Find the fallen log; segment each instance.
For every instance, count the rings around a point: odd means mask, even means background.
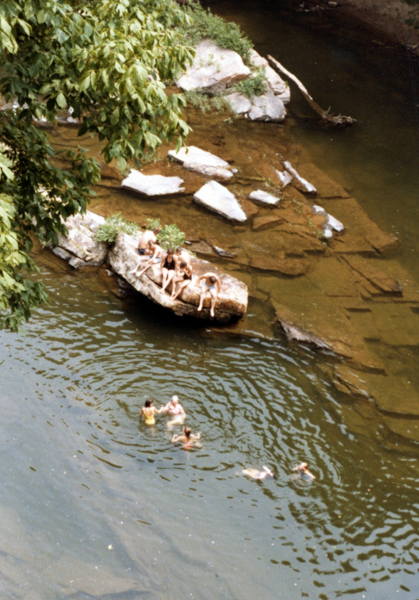
[[[329,114],[330,108],[326,111],[319,106],[311,96],[306,88],[298,78],[290,72],[278,61],[269,55],[267,57],[271,64],[288,77],[295,83],[311,106],[323,120],[334,126],[344,126],[356,124],[356,119],[349,116],[339,115],[334,117]]]

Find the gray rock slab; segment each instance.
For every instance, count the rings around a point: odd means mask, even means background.
[[[288,104],[290,101],[290,88],[282,79],[278,73],[271,67],[269,65],[268,61],[257,53],[254,49],[250,49],[250,61],[255,67],[263,69],[264,71],[270,88],[275,95],[278,95],[284,104]]]
[[[226,169],[230,168],[229,163],[209,152],[194,146],[187,147],[183,147],[177,152],[173,150],[168,151],[168,156],[181,163],[187,162],[197,164],[208,166],[225,168]]]
[[[248,290],[246,285],[237,279],[223,273],[210,263],[191,256],[191,262],[193,273],[191,284],[181,293],[180,299],[172,300],[169,294],[161,292],[161,277],[160,266],[155,264],[140,277],[130,272],[138,266],[137,242],[135,237],[124,234],[119,234],[108,254],[109,261],[114,271],[140,293],[149,298],[156,303],[172,311],[179,316],[187,315],[199,318],[209,318],[209,300],[205,301],[203,310],[198,312],[200,289],[196,282],[199,276],[207,272],[214,272],[221,279],[221,291],[215,309],[215,320],[222,322],[227,322],[233,317],[241,317],[247,312],[248,296]]]
[[[107,244],[95,242],[95,233],[99,225],[105,221],[104,218],[89,211],[83,216],[79,214],[68,218],[65,223],[69,233],[65,236],[60,234],[58,238],[58,247],[70,253],[74,256],[92,266],[96,266],[102,264],[105,259],[107,252]]]
[[[239,54],[231,50],[221,48],[209,39],[203,41],[197,46],[195,56],[192,64],[178,80],[177,86],[186,91],[193,90],[211,92],[221,91],[231,86],[250,75],[250,69],[245,66]]]
[[[293,178],[291,174],[287,171],[280,171],[276,170],[276,172],[280,181],[282,189],[283,188],[284,188],[291,183]]]
[[[63,260],[68,261],[74,256],[69,252],[57,246],[52,248],[52,252],[58,257]]]
[[[262,190],[257,190],[252,192],[249,196],[250,199],[253,200],[269,205],[273,205],[275,206],[280,202],[280,198],[278,198]]]
[[[233,111],[238,114],[244,114],[248,113],[251,109],[252,105],[249,98],[243,94],[238,92],[234,92],[226,96],[231,106]]]
[[[285,119],[286,113],[284,105],[280,98],[270,91],[260,96],[255,96],[252,100],[252,106],[250,112],[248,113],[251,120],[258,120],[265,121],[280,122]]]
[[[194,163],[187,161],[183,162],[183,167],[189,170],[195,171],[207,176],[212,177],[226,181],[232,178],[234,174],[231,170],[225,168],[199,164]]]
[[[284,166],[287,171],[292,175],[293,179],[293,183],[298,189],[304,193],[311,194],[317,194],[317,191],[315,187],[305,179],[301,177],[298,173],[292,166],[290,162],[284,160]]]
[[[231,220],[242,222],[246,221],[246,215],[235,196],[226,188],[220,184],[214,181],[210,181],[197,191],[194,196],[194,200],[198,203],[215,212]]]
[[[144,175],[139,171],[132,169],[127,177],[122,181],[121,188],[128,189],[149,197],[175,194],[183,192],[185,188],[180,187],[184,182],[180,177],[167,177],[160,175]]]
[[[312,208],[313,214],[321,214],[325,216],[327,220],[324,228],[337,231],[335,232],[341,232],[345,229],[343,224],[338,220],[334,217],[326,212],[325,209],[318,205],[313,205]]]

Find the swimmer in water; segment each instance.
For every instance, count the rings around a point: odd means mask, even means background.
[[[171,399],[166,405],[161,407],[160,412],[167,413],[173,418],[168,421],[167,426],[169,430],[176,424],[182,425],[186,417],[186,414],[182,406],[179,402],[178,396],[174,395]]]
[[[157,410],[154,406],[154,398],[147,398],[144,406],[141,410],[139,416],[140,420],[143,415],[144,417],[146,425],[155,425],[155,414],[160,414],[162,409]]]
[[[307,482],[311,482],[312,481],[316,478],[308,469],[308,463],[304,462],[292,468],[294,469],[292,470],[298,472],[297,478],[301,478],[303,480]]]
[[[201,447],[198,441],[201,437],[201,433],[196,434],[192,434],[192,430],[188,427],[184,427],[182,434],[178,435],[174,435],[172,439],[172,443],[182,442],[184,450],[192,449],[194,443],[197,447]]]
[[[254,468],[243,469],[242,472],[243,474],[252,478],[253,479],[258,480],[262,480],[268,478],[274,478],[275,474],[272,470],[265,466],[263,466],[263,470],[261,470]]]

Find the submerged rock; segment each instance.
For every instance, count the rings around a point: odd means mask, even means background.
[[[160,175],[145,175],[134,169],[129,172],[129,176],[122,181],[121,187],[148,196],[157,196],[175,194],[183,192],[185,188],[179,187],[184,183],[182,179],[178,177],[167,177]]]
[[[269,205],[273,205],[275,206],[279,203],[281,199],[274,196],[262,190],[257,190],[252,192],[249,196],[250,200],[255,200],[262,203]]]
[[[181,163],[187,169],[199,172],[203,174],[222,179],[227,180],[234,176],[229,164],[229,163],[209,152],[203,150],[194,146],[186,147],[182,148],[177,152],[174,150],[169,151],[168,155],[173,159]]]
[[[226,188],[213,180],[207,183],[195,193],[194,198],[195,202],[201,204],[211,210],[231,220],[243,222],[247,219],[246,215],[235,196]]]
[[[239,54],[231,50],[221,48],[210,40],[206,39],[199,44],[196,49],[196,53],[192,64],[178,80],[176,83],[182,90],[188,91],[192,90],[210,92],[212,93],[221,91],[248,77],[251,73],[249,68],[245,66]]]
[[[209,298],[205,301],[203,310],[198,312],[200,289],[196,284],[197,277],[207,272],[213,272],[220,278],[222,287],[215,308],[215,321],[226,322],[235,317],[241,317],[247,312],[248,294],[247,286],[242,282],[221,272],[208,262],[191,257],[193,272],[192,282],[182,293],[180,299],[172,300],[169,294],[161,292],[161,280],[160,265],[155,264],[140,277],[130,273],[138,264],[137,241],[134,237],[119,233],[108,256],[111,267],[135,289],[158,304],[171,310],[179,316],[187,315],[199,318],[210,318],[209,309]]]

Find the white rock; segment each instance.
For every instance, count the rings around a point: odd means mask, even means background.
[[[284,166],[286,170],[290,173],[295,181],[294,182],[295,186],[299,189],[305,193],[313,194],[317,194],[316,188],[310,183],[299,175],[297,171],[293,168],[290,162],[284,160]]]
[[[233,172],[229,169],[207,165],[203,165],[187,161],[183,162],[183,167],[190,170],[196,171],[208,176],[213,177],[227,181],[233,177]]]
[[[313,205],[312,210],[314,214],[320,214],[324,215],[327,219],[326,223],[324,227],[330,228],[330,230],[335,230],[336,232],[340,232],[344,230],[344,226],[341,222],[331,215],[326,212],[321,206],[317,205]]]
[[[250,120],[257,120],[279,122],[284,121],[286,113],[284,105],[280,99],[271,92],[270,91],[262,95],[252,98],[252,107],[249,113]]]
[[[79,214],[68,218],[65,223],[68,229],[68,236],[59,235],[58,240],[58,247],[62,248],[81,261],[92,266],[96,266],[102,264],[106,256],[107,250],[106,244],[96,242],[95,235],[98,226],[106,220],[102,217],[88,211],[83,217]]]
[[[276,172],[280,181],[282,189],[283,188],[284,188],[291,183],[292,179],[292,178],[291,174],[287,171],[280,171],[276,170]]]
[[[249,196],[250,199],[259,201],[260,202],[270,205],[276,205],[280,202],[280,198],[278,198],[262,190],[257,190],[252,192]]]
[[[203,205],[209,209],[229,219],[241,222],[245,222],[247,217],[236,198],[229,190],[220,184],[214,181],[210,181],[197,191],[194,196],[194,200],[198,203]]]
[[[145,175],[134,169],[132,169],[127,178],[123,180],[121,186],[122,188],[132,190],[147,196],[159,196],[179,193],[184,191],[184,188],[180,187],[183,181],[180,177],[167,177],[159,175]]]
[[[234,51],[221,48],[210,40],[204,40],[196,47],[196,54],[193,63],[179,79],[176,84],[182,89],[186,91],[194,90],[212,92],[221,91],[231,86],[250,75],[250,70],[244,64],[240,56]]]
[[[251,109],[252,105],[249,98],[243,94],[238,92],[234,92],[226,96],[234,112],[238,114],[243,114],[248,113]]]
[[[274,94],[279,96],[284,104],[288,104],[290,101],[290,88],[282,79],[278,73],[271,67],[269,65],[267,60],[258,54],[255,50],[251,49],[250,52],[250,60],[253,65],[264,70],[269,86]]]
[[[175,160],[182,163],[187,162],[216,167],[228,168],[231,166],[226,161],[211,153],[194,146],[190,146],[188,147],[183,147],[177,152],[173,150],[169,151],[168,155]]]

